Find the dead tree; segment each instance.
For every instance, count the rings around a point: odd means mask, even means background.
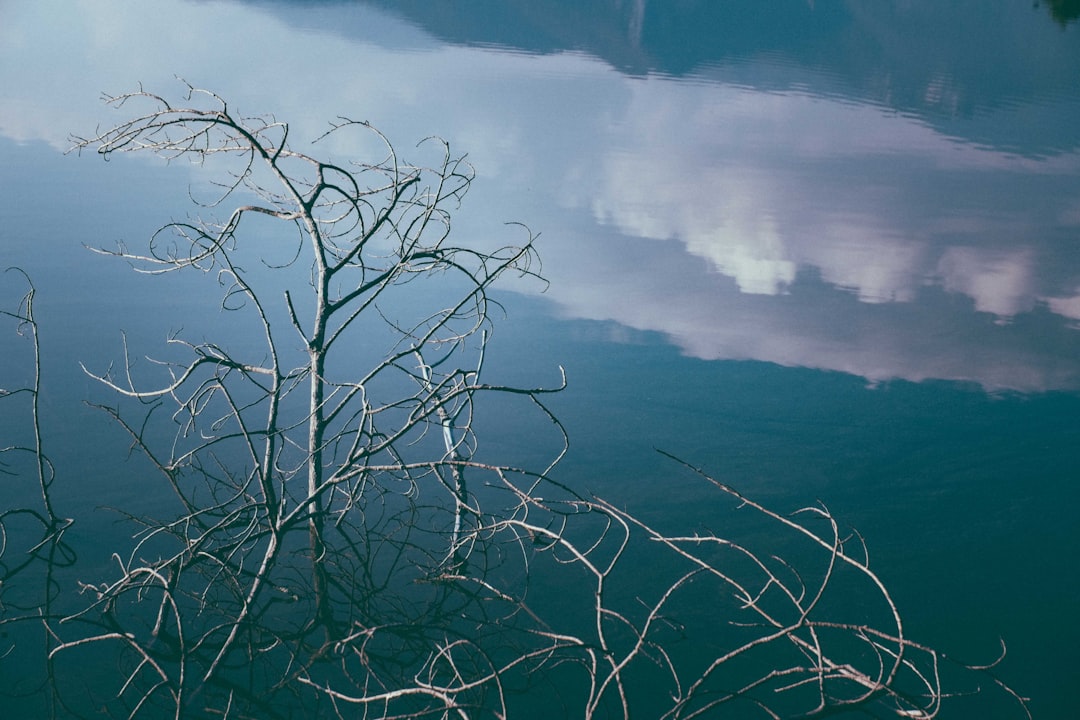
[[[220,216],[173,222],[157,231],[143,252],[123,246],[107,251],[147,273],[202,272],[221,284],[223,310],[246,321],[260,345],[172,336],[164,360],[137,362],[126,346],[119,367],[92,374],[130,404],[105,408],[156,470],[173,498],[172,515],[131,517],[141,528],[110,579],[84,584],[86,606],[48,625],[57,642],[49,655],[56,678],[78,677],[88,658],[109,657],[114,669],[81,688],[116,716],[336,717],[549,717],[554,703],[569,717],[711,717],[724,706],[743,717],[818,716],[849,709],[873,716],[934,718],[946,693],[939,680],[940,653],[906,638],[898,609],[870,565],[858,536],[846,537],[824,506],[779,516],[717,482],[717,492],[804,542],[806,553],[789,562],[719,533],[662,530],[611,503],[562,485],[551,471],[567,446],[562,428],[543,398],[562,387],[512,387],[489,382],[483,358],[490,326],[490,285],[506,272],[534,275],[533,236],[522,227],[522,244],[486,250],[450,242],[450,214],[470,185],[473,170],[438,139],[425,140],[418,152],[436,150],[435,163],[410,165],[367,123],[341,118],[316,143],[342,148],[344,135],[361,134],[382,148],[373,161],[335,162],[293,149],[285,122],[239,114],[217,95],[190,87],[178,103],[142,90],[107,100],[135,116],[74,145],[107,156],[133,150],[220,167],[218,193],[200,211]],[[549,467],[529,470],[487,461],[477,451],[474,417],[487,398],[519,400],[548,422],[557,440]],[[829,589],[839,583],[876,599],[880,612],[873,624],[836,617]],[[413,317],[397,303],[425,283],[437,283],[439,304]]]

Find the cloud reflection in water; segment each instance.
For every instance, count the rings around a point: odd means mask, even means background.
[[[944,136],[917,119],[881,108],[798,93],[778,93],[650,78],[632,83],[633,97],[611,131],[608,151],[600,156],[599,181],[570,195],[587,198],[595,220],[616,229],[621,236],[655,240],[654,247],[634,243],[630,263],[589,263],[590,277],[577,276],[571,284],[593,286],[567,303],[569,314],[616,320],[637,328],[664,331],[689,353],[706,358],[747,358],[856,373],[872,380],[939,378],[972,381],[993,389],[1039,390],[1076,386],[1078,338],[1063,320],[1077,319],[1080,258],[1070,251],[1080,228],[1062,184],[1078,187],[1080,156],[1071,153],[1040,160],[978,146]],[[656,255],[673,252],[673,239],[700,264],[686,263],[663,282],[647,282],[640,276],[667,267]],[[600,239],[616,252],[619,243]]]
[[[172,2],[157,13],[174,19],[169,33],[148,32],[144,18],[103,2],[55,17],[20,4],[0,31],[0,78],[11,100],[0,106],[0,131],[16,141],[43,140],[62,148],[71,130],[86,130],[109,116],[93,103],[99,89],[121,91],[141,80],[148,88],[170,90],[174,73],[210,86],[246,109],[272,111],[293,123],[294,137],[314,137],[328,118],[344,113],[371,119],[398,142],[438,132],[472,157],[481,175],[458,221],[462,230],[488,239],[504,220],[521,220],[540,230],[550,298],[569,316],[609,320],[663,333],[691,356],[758,360],[854,373],[875,382],[893,378],[966,380],[994,389],[1039,390],[1080,387],[1080,306],[1080,157],[1075,150],[1028,153],[985,143],[987,125],[1051,118],[1080,125],[1080,104],[1076,95],[989,107],[969,117],[977,141],[963,139],[964,119],[949,123],[949,133],[912,110],[836,91],[836,79],[754,58],[681,78],[655,74],[628,76],[583,52],[531,55],[441,44],[392,15],[353,5],[302,6]],[[943,75],[923,93],[939,112]],[[788,89],[776,89],[784,72],[794,74]],[[303,12],[302,30],[289,18]]]

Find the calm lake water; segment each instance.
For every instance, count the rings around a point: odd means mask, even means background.
[[[503,222],[521,221],[536,231],[549,289],[506,283],[489,364],[509,382],[554,384],[563,365],[571,385],[553,404],[571,434],[571,452],[559,472],[565,481],[636,506],[686,514],[688,523],[710,521],[708,491],[669,491],[680,471],[653,449],[675,453],[782,511],[819,498],[865,535],[878,570],[893,589],[913,637],[977,663],[992,656],[1002,636],[1010,649],[1000,674],[1027,696],[1036,718],[1071,717],[1080,676],[1080,483],[1080,10],[1075,3],[1022,0],[810,0],[526,2],[156,2],[152,13],[115,1],[0,3],[0,265],[25,268],[36,283],[45,357],[47,432],[58,467],[62,512],[76,516],[84,539],[125,532],[87,509],[99,505],[138,506],[144,496],[124,482],[125,441],[80,403],[106,397],[81,371],[119,358],[121,329],[149,350],[177,326],[216,314],[217,297],[199,297],[193,285],[143,278],[82,248],[138,241],[167,219],[184,217],[204,181],[186,164],[62,155],[72,133],[85,134],[117,117],[98,98],[142,85],[159,93],[180,92],[174,75],[216,91],[247,113],[272,113],[291,124],[294,138],[313,138],[339,114],[372,121],[401,149],[435,133],[469,156],[479,175],[455,220],[455,232],[481,245],[515,239]],[[515,418],[494,417],[482,442],[526,465],[544,457]],[[0,337],[0,372],[13,372],[14,339]],[[5,300],[19,289],[10,275],[3,278]]]

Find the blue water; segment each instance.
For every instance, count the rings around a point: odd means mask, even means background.
[[[337,114],[370,120],[403,149],[429,134],[441,134],[476,164],[478,179],[455,219],[455,232],[481,245],[515,238],[503,222],[522,221],[538,232],[548,290],[523,282],[502,287],[508,317],[496,323],[488,368],[507,382],[556,384],[563,365],[570,387],[551,401],[572,437],[560,477],[638,509],[701,524],[716,522],[708,488],[698,488],[654,448],[676,454],[782,511],[820,500],[865,535],[875,562],[908,619],[911,636],[977,662],[995,653],[1000,635],[1011,648],[1000,673],[1031,700],[1035,717],[1067,717],[1080,670],[1069,658],[1080,640],[1080,525],[1075,520],[1080,438],[1080,26],[1069,3],[955,2],[481,3],[168,2],[155,11],[169,26],[112,2],[5,6],[0,43],[0,266],[21,266],[36,280],[46,374],[45,412],[66,511],[150,500],[124,483],[126,443],[81,402],[108,398],[78,367],[102,368],[120,355],[120,333],[151,349],[173,328],[220,323],[215,297],[195,280],[141,278],[82,247],[138,242],[162,222],[191,212],[187,197],[206,189],[197,169],[134,158],[65,157],[71,133],[86,133],[113,117],[97,96],[143,85],[165,93],[179,89],[173,75],[213,88],[246,112],[275,112],[299,138],[316,136]],[[525,465],[543,463],[551,449],[520,419],[494,410],[483,437],[484,448]],[[87,509],[80,529],[89,568],[109,562],[103,536],[122,540],[128,531]],[[0,374],[22,345],[0,337]]]

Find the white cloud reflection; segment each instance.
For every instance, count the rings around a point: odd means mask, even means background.
[[[122,91],[141,81],[150,89],[172,91],[176,74],[219,91],[242,109],[273,112],[293,124],[294,137],[313,136],[339,113],[372,120],[399,143],[439,132],[469,154],[481,173],[460,222],[465,232],[487,237],[504,220],[523,220],[544,233],[542,250],[553,299],[569,314],[663,332],[690,354],[708,358],[747,358],[856,373],[872,380],[941,378],[970,380],[991,388],[1035,390],[1080,385],[1080,367],[1060,346],[1076,349],[1073,330],[1056,338],[1052,349],[1036,337],[1033,317],[1051,314],[1080,320],[1080,259],[1061,251],[1080,234],[1080,204],[1060,187],[1078,188],[1080,160],[1074,153],[1034,159],[946,137],[918,119],[881,106],[803,92],[764,92],[714,79],[689,82],[663,77],[629,78],[582,54],[530,56],[438,45],[390,18],[351,4],[312,10],[303,30],[287,22],[289,9],[222,2],[157,2],[153,16],[168,19],[168,30],[117,0],[6,3],[0,33],[0,132],[10,139],[67,148],[70,131],[86,131],[110,118],[97,101],[99,90]],[[317,29],[356,26],[356,36]]]
[[[1006,316],[1029,310],[1038,293],[1031,250],[1022,239],[1003,237],[1002,218],[1023,228],[1045,221],[1026,207],[1028,195],[1013,197],[1013,207],[980,208],[977,186],[954,194],[960,206],[949,205],[950,182],[978,184],[980,174],[997,183],[996,172],[1019,174],[1080,174],[1080,157],[1068,156],[1044,163],[968,145],[939,135],[918,121],[875,107],[820,99],[801,94],[762,93],[727,86],[709,90],[656,78],[638,83],[624,122],[614,127],[615,143],[634,152],[614,150],[603,161],[602,179],[592,203],[596,218],[630,235],[660,239],[679,238],[690,252],[706,259],[747,293],[777,294],[793,281],[796,267],[814,267],[826,282],[854,291],[863,302],[912,301],[927,282],[941,282],[948,290],[970,295],[978,310]],[[929,196],[920,185],[942,186]],[[954,248],[958,238],[973,243]]]
[[[669,333],[689,353],[703,357],[743,357],[852,372],[874,380],[942,378],[974,381],[993,388],[1043,389],[1076,383],[1076,359],[1040,358],[1039,339],[994,330],[1037,308],[1075,318],[1080,306],[1075,294],[1061,295],[1060,278],[1076,283],[1080,259],[1051,244],[1080,230],[1069,196],[1055,186],[1063,178],[1078,188],[1080,158],[1069,154],[1041,161],[945,138],[918,120],[878,107],[818,98],[801,93],[765,93],[733,86],[709,88],[654,77],[633,84],[634,95],[623,117],[612,128],[614,148],[603,157],[600,183],[594,187],[591,208],[597,220],[628,236],[681,242],[689,253],[704,259],[745,295],[798,294],[797,303],[807,302],[806,290],[794,288],[798,272],[809,273],[837,291],[851,291],[863,306],[817,297],[818,315],[785,301],[769,302],[733,294],[720,282],[712,290],[715,306],[686,297],[686,275],[676,278],[655,297],[613,304],[601,314],[599,297],[578,298],[572,311]],[[968,297],[936,338],[931,332],[942,312],[940,292]],[[1060,206],[1030,206],[1038,186]],[[909,307],[875,310],[867,305],[898,303]],[[612,286],[607,292],[624,299],[628,295]],[[965,343],[975,336],[983,351]]]

